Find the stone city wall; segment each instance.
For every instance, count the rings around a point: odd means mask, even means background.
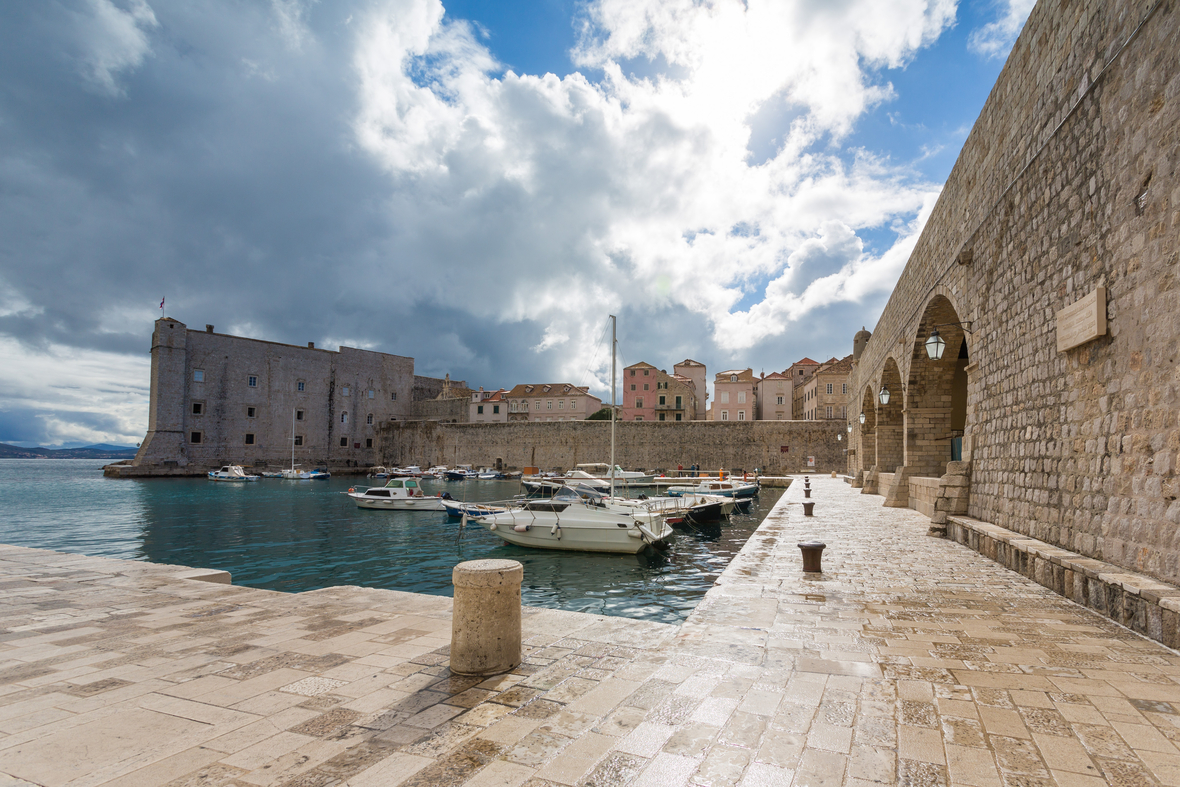
[[[702,470],[733,469],[778,474],[840,470],[845,466],[844,450],[847,445],[845,427],[841,422],[803,421],[763,422],[620,422],[616,424],[616,461],[626,469],[674,469],[697,464]],[[456,424],[411,421],[383,423],[378,431],[379,463],[387,466],[457,464],[518,469],[529,467],[570,469],[580,463],[610,461],[610,423],[602,421],[484,424]],[[808,457],[815,457],[815,467],[808,467]]]
[[[1032,538],[1173,583],[1180,581],[1180,505],[1177,479],[1180,307],[1178,236],[1180,232],[1180,3],[1086,1],[1036,5],[968,139],[899,281],[854,371],[849,421],[854,427],[855,469],[904,465],[915,475],[939,475],[950,459],[950,442],[961,434],[963,459],[970,463],[969,516]],[[1108,329],[1075,347],[1058,350],[1058,311],[1094,294],[1103,295]],[[935,326],[948,344],[942,362],[928,361],[923,344]],[[877,409],[866,430],[875,440],[860,441],[859,404]],[[893,396],[889,409],[878,405],[877,393],[886,380]],[[947,410],[966,409],[958,431]],[[905,439],[901,457],[896,456],[895,433]]]

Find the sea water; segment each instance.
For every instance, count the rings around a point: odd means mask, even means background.
[[[677,532],[666,551],[648,548],[636,556],[536,550],[510,546],[475,522],[462,529],[442,512],[411,512],[358,509],[346,493],[349,488],[384,484],[380,480],[341,475],[326,481],[263,480],[246,483],[214,482],[204,478],[107,479],[101,474],[102,460],[0,460],[0,543],[82,554],[227,570],[237,585],[296,592],[338,585],[354,585],[451,596],[451,570],[459,561],[506,557],[524,564],[523,604],[673,623],[686,618],[781,495],[781,489],[763,489],[748,515],[735,515],[722,526]],[[426,493],[444,492],[469,501],[505,500],[521,491],[516,481],[423,481]]]

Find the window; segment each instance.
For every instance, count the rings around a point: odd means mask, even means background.
[[[257,387],[257,376],[251,375],[248,378],[248,387]]]
[[[255,441],[255,435],[252,433],[245,433],[245,445],[254,445]]]
[[[666,420],[665,415],[666,414],[661,412],[658,416],[658,420],[660,421],[664,421]]]
[[[304,444],[304,435],[295,435],[294,440],[294,444],[297,448]]]
[[[746,411],[742,410],[738,410],[738,420],[740,421],[744,421],[745,417]]]
[[[578,409],[577,408],[577,400],[575,399],[576,400],[571,400],[569,409],[574,410]]]
[[[723,391],[720,395],[720,403],[729,403],[729,391]]]
[[[190,433],[190,444],[202,444],[202,432],[198,431],[194,431]]]
[[[675,405],[676,409],[682,409],[682,396],[675,396]]]
[[[559,400],[558,403],[558,409],[560,410],[564,409],[564,400]]]
[[[499,414],[500,412],[500,405],[493,405],[493,414]]]
[[[847,390],[848,386],[845,382],[843,385],[842,383],[842,394],[847,394]]]
[[[367,425],[372,425],[374,421],[374,418],[372,414],[368,414],[367,416],[367,420],[366,421]]]
[[[347,411],[343,411],[341,415],[341,423],[343,424],[347,424],[348,422],[348,413]]]
[[[630,376],[634,376],[636,375],[636,371],[633,369],[631,370],[630,371]]]
[[[662,406],[666,404],[666,396],[662,395],[661,394],[658,398],[658,404]]]
[[[780,395],[776,397],[776,404],[781,406],[784,402],[784,397]]]
[[[826,383],[826,393],[829,395],[833,394],[833,385],[832,383],[828,383],[827,385]]]
[[[733,382],[737,382],[738,380],[738,376],[736,375],[731,375],[730,381]]]
[[[484,410],[484,409],[483,405],[477,405],[477,414],[483,414]]]
[[[302,421],[304,418],[304,410],[295,410],[295,419],[298,421]]]
[[[649,384],[645,383],[643,387],[643,388],[645,391],[649,390]]]
[[[631,384],[630,386],[630,390],[633,391],[637,390],[636,389],[636,384]]]
[[[341,437],[340,440],[340,447],[345,447],[345,449],[348,445],[348,438],[346,437]]]
[[[534,410],[539,411],[541,408],[541,401],[539,400],[535,400],[534,403]]]
[[[727,410],[723,410],[722,412],[721,410],[721,420],[724,421],[728,421],[728,415],[729,415]]]
[[[738,403],[746,403],[746,393],[743,391],[739,391],[737,399]]]
[[[391,392],[391,401],[397,401],[397,393],[395,392]]]
[[[297,381],[297,391],[301,392],[305,392],[305,381],[299,380],[301,381]]]
[[[193,382],[204,382],[204,371],[200,369],[194,369],[193,372]]]
[[[831,407],[830,405],[826,407],[826,417],[829,419],[833,418],[832,417],[832,405]]]
[[[346,385],[342,387],[342,395],[348,397],[346,396],[350,396],[350,386]]]
[[[643,398],[641,397],[636,399],[636,407],[639,408],[643,408]]]
[[[247,418],[256,418],[256,407],[247,407],[247,413],[246,411]]]
[[[649,370],[645,369],[643,373],[645,377],[646,376],[649,376]],[[645,388],[646,390],[646,385]]]
[[[644,421],[644,417],[642,416],[636,416],[635,421]]]
[[[193,415],[202,415],[204,410],[203,407],[204,403],[200,401],[193,401],[191,411]]]
[[[682,414],[680,413],[676,413],[675,416],[675,421],[681,421],[682,419]]]
[[[365,443],[365,447],[371,449],[372,447],[373,442],[372,438],[366,438]]]
[[[375,392],[372,388],[367,391],[367,398],[371,400],[375,398]]]
[[[548,410],[552,410],[553,408],[553,401],[549,399],[546,403],[546,409]]]

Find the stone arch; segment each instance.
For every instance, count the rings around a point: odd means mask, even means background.
[[[871,470],[876,464],[876,415],[875,398],[873,389],[870,385],[865,387],[861,400],[861,409],[854,417],[859,429],[860,443],[858,453],[860,470]],[[859,417],[863,412],[865,419],[863,424],[859,424]]]
[[[969,336],[961,326],[958,311],[946,294],[934,294],[927,303],[912,345],[907,390],[906,429],[906,464],[912,475],[937,477],[945,474],[948,461],[961,457],[962,438],[966,427],[967,395],[967,367],[970,362],[968,340]],[[941,360],[930,360],[925,343],[935,328],[946,344]]]
[[[905,464],[904,418],[905,394],[897,360],[892,355],[886,358],[882,371],[879,384],[872,393],[876,412],[876,422],[875,426],[877,465],[879,472],[891,473]],[[889,402],[883,405],[880,400],[880,392],[882,388],[887,388],[890,394]]]

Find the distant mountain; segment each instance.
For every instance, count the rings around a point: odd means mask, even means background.
[[[80,448],[66,449],[24,448],[0,443],[0,458],[93,459],[133,459],[138,449],[102,444]]]

